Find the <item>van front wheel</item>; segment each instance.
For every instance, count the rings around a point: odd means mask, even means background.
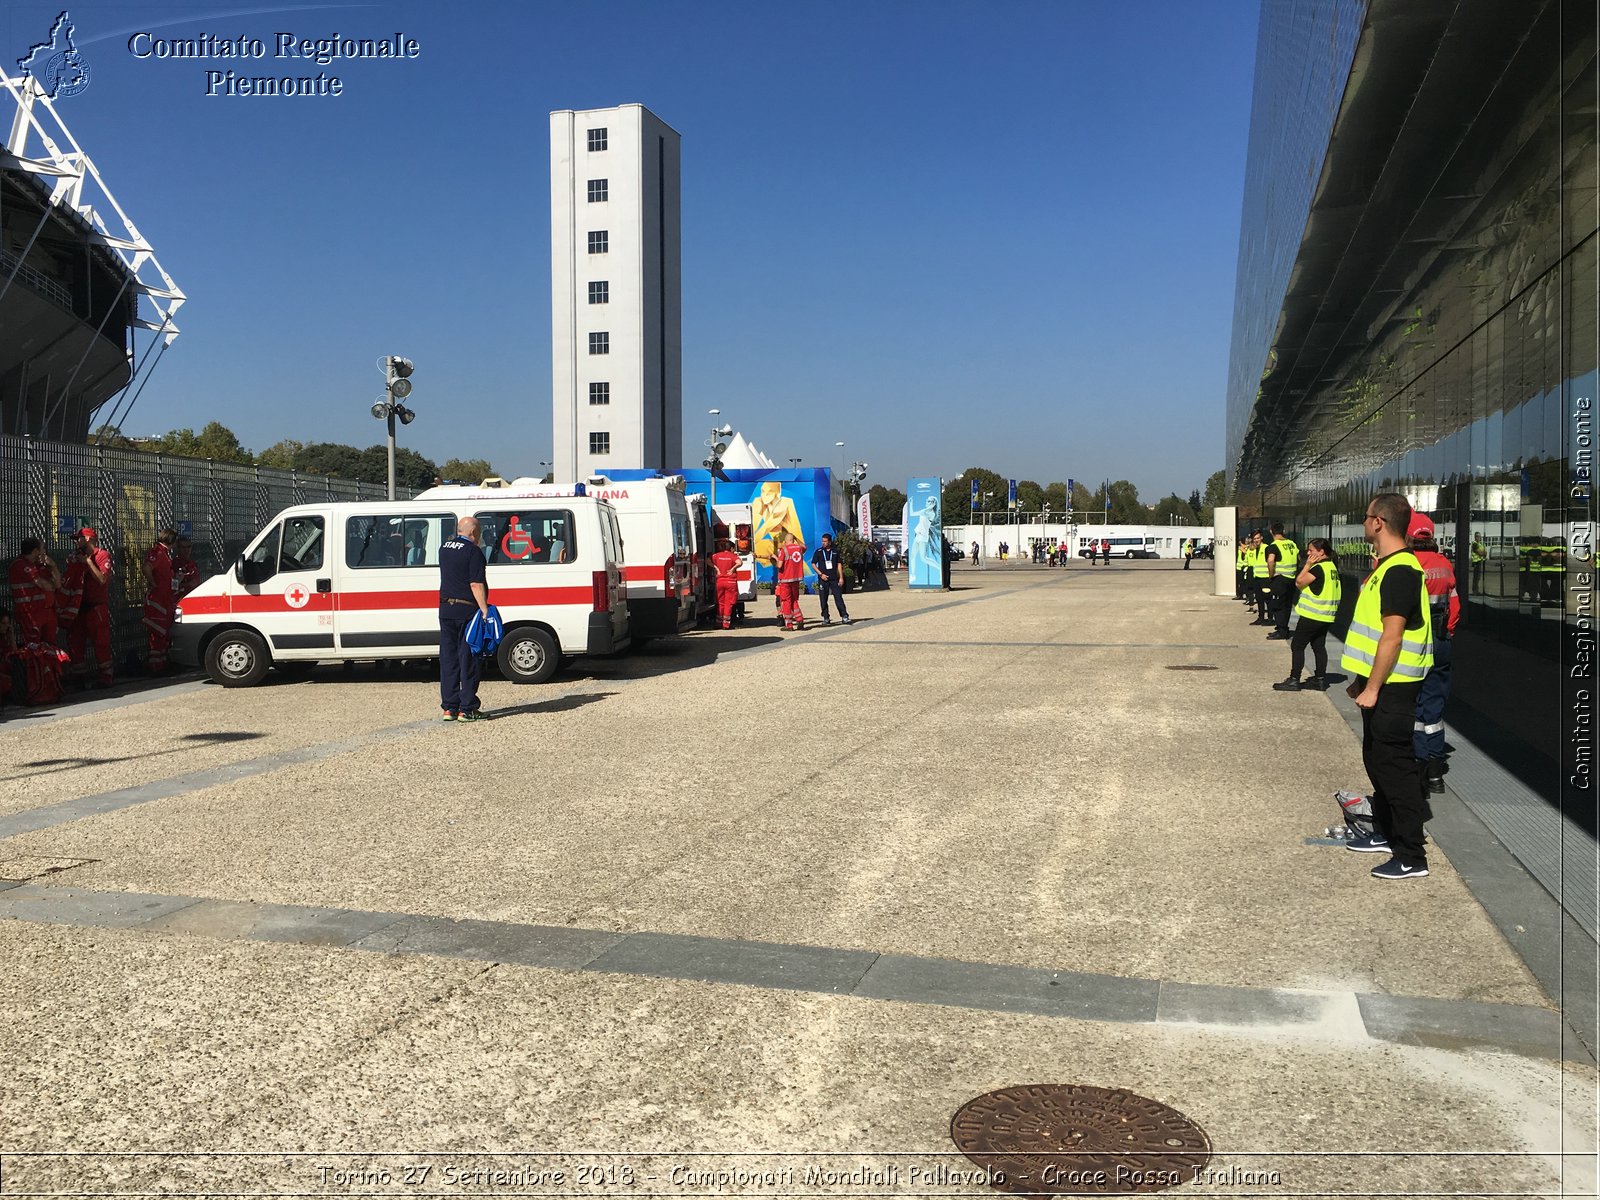
[[[549,633],[539,628],[523,628],[508,633],[502,641],[497,652],[498,665],[503,676],[515,683],[522,684],[544,683],[553,677],[560,665],[561,659],[558,647]]]
[[[249,630],[228,630],[215,637],[208,646],[206,654],[206,670],[212,680],[227,688],[254,686],[263,679],[270,665],[270,658],[265,644],[260,636]]]

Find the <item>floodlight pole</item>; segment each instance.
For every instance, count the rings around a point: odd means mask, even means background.
[[[395,405],[390,403],[387,410],[387,497],[390,502],[396,500],[396,426]]]

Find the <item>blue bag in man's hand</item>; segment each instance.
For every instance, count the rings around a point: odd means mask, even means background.
[[[483,613],[475,613],[466,627],[464,633],[465,642],[474,653],[480,655],[493,654],[504,635],[502,619],[496,607],[489,605],[486,618]]]

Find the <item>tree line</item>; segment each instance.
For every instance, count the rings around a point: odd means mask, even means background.
[[[1111,524],[1167,524],[1179,521],[1200,526],[1212,525],[1215,507],[1226,502],[1226,471],[1218,470],[1207,479],[1203,488],[1194,488],[1186,499],[1173,492],[1150,505],[1140,499],[1137,487],[1126,479],[1106,483],[1092,490],[1075,481],[1069,506],[1065,481],[1043,485],[1031,480],[1017,481],[1017,511],[1031,515],[1048,509],[1052,516],[1072,510],[1081,522],[1086,514],[1108,513]],[[963,524],[968,514],[990,514],[989,519],[1003,524],[1008,512],[1008,479],[989,469],[972,467],[944,483],[940,499],[946,524]],[[907,498],[902,490],[879,484],[868,490],[874,524],[898,524]],[[977,505],[973,506],[973,480],[977,480]]]
[[[115,425],[102,425],[91,434],[90,444],[117,448],[138,449],[181,457],[212,460],[323,475],[365,483],[382,484],[387,482],[387,442],[361,449],[345,444],[284,439],[255,454],[243,446],[235,434],[219,422],[211,421],[197,433],[191,428],[174,429],[155,438],[128,438]],[[431,486],[436,478],[475,483],[497,474],[487,460],[452,458],[439,465],[411,448],[396,447],[396,485],[419,490]]]

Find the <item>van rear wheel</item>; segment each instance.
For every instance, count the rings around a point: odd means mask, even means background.
[[[533,684],[546,682],[553,677],[562,662],[559,649],[553,637],[544,630],[536,628],[523,628],[507,633],[497,650],[497,663],[504,677],[517,684]]]
[[[250,630],[238,629],[226,631],[216,636],[206,648],[206,670],[212,680],[227,688],[255,686],[263,679],[272,661],[262,638]]]

